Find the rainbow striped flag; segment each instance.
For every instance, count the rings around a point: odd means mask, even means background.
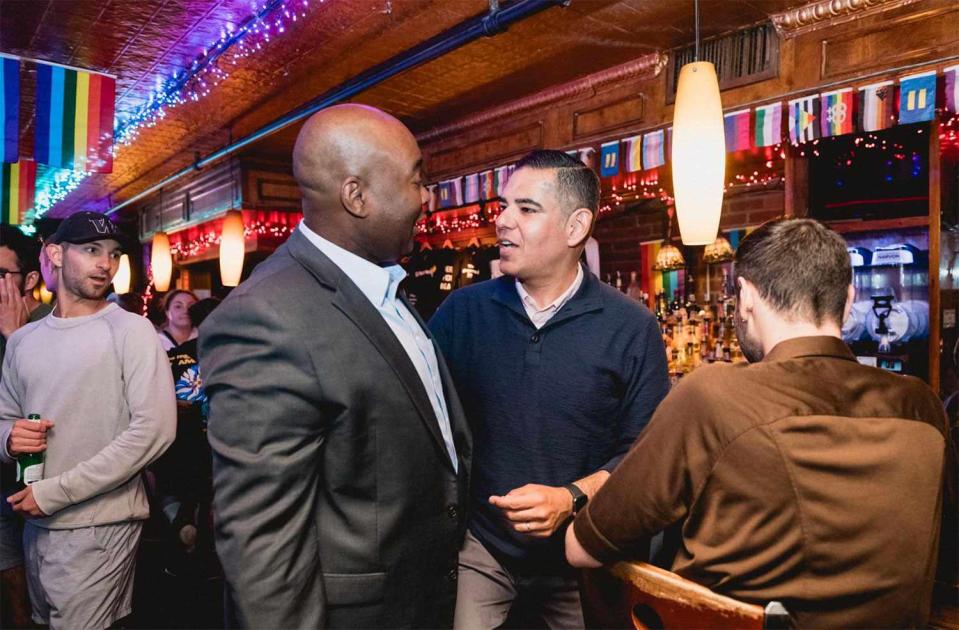
[[[19,60],[6,57],[0,57],[0,120],[2,124],[0,128],[0,147],[2,147],[1,161],[5,163],[16,163],[19,158],[18,144],[19,140],[20,79],[19,74],[20,65]]]
[[[945,109],[950,112],[955,113],[959,113],[959,65],[948,67],[943,70],[944,76]]]
[[[865,86],[860,88],[859,119],[859,129],[865,132],[877,131],[888,128],[892,125],[894,118],[893,112],[895,95],[895,89],[892,80]]]
[[[773,146],[781,142],[782,116],[782,104],[778,102],[768,105],[757,107],[755,111],[754,138],[755,146],[760,147]]]
[[[644,134],[643,138],[642,159],[644,170],[656,168],[665,164],[664,130],[661,129],[656,131]]]
[[[726,151],[732,152],[750,149],[750,109],[745,109],[724,115],[724,124]]]
[[[793,145],[814,140],[820,138],[820,125],[815,122],[820,116],[820,99],[814,95],[789,101],[788,106],[788,123],[790,140]]]
[[[623,140],[624,146],[624,157],[625,171],[629,173],[638,171],[642,169],[642,135],[637,135]]]
[[[36,170],[36,162],[25,159],[15,163],[3,163],[0,167],[0,217],[3,223],[14,225],[21,224],[26,215],[27,211],[33,207],[34,201]]]
[[[113,129],[115,98],[115,79],[99,73],[85,72],[47,64],[38,64],[37,77],[37,105],[35,143],[35,161],[55,167],[103,173],[112,172]]]
[[[821,94],[821,111],[820,124],[822,137],[826,137],[849,134],[854,132],[854,94],[851,87]]]

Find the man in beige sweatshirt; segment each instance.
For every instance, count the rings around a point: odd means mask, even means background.
[[[25,517],[24,550],[34,621],[56,628],[106,628],[130,613],[136,550],[143,521],[150,511],[139,472],[172,444],[176,425],[174,392],[170,367],[149,321],[104,301],[120,258],[122,236],[106,215],[83,211],[64,220],[46,250],[57,271],[59,286],[57,307],[50,316],[21,328],[9,338],[0,383],[0,458],[7,462],[24,453],[45,452],[44,477],[8,498],[13,509]],[[39,423],[24,420],[30,414],[42,415]]]

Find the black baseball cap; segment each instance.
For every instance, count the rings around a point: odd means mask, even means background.
[[[116,224],[106,214],[90,211],[80,211],[63,220],[48,242],[58,244],[62,243],[83,244],[99,240],[112,239],[118,241],[123,249],[128,249],[127,239]]]

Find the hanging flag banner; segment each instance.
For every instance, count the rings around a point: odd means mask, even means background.
[[[820,126],[818,122],[820,115],[820,99],[816,95],[789,101],[788,123],[790,140],[793,145],[814,140],[820,137]]]
[[[469,204],[478,202],[480,198],[479,179],[479,173],[473,173],[475,174],[466,175],[464,179],[464,203]]]
[[[754,135],[754,143],[756,147],[762,147],[773,146],[781,143],[782,117],[782,104],[778,102],[756,108],[755,112]]]
[[[624,155],[623,159],[625,172],[630,173],[638,171],[642,169],[642,135],[636,135],[623,140],[623,151]]]
[[[436,184],[432,184],[427,186],[429,197],[427,204],[428,204],[428,212],[432,213],[436,211],[438,200],[438,194],[437,190],[438,186]]]
[[[859,97],[859,129],[864,132],[870,132],[882,130],[891,126],[894,121],[894,107],[895,89],[892,80],[865,86],[860,88]]]
[[[944,68],[944,82],[945,110],[952,113],[959,113],[959,65]]]
[[[644,170],[656,168],[665,164],[664,130],[661,129],[656,131],[644,134],[643,138],[642,161]]]
[[[38,64],[37,77],[37,99],[35,145],[35,160],[54,167],[104,173],[112,172],[113,126],[115,99],[115,80],[111,77],[96,73],[79,71],[46,64]]]
[[[594,161],[595,148],[591,147],[586,147],[577,150],[577,158],[585,165],[589,168],[594,168],[593,160]]]
[[[726,152],[732,152],[750,149],[750,109],[745,109],[724,115],[724,125]]]
[[[495,180],[493,170],[491,169],[481,172],[479,175],[479,181],[480,199],[487,200],[495,198],[496,196]]]
[[[509,175],[509,170],[508,166],[499,166],[494,171],[494,187],[497,197],[502,197]]]
[[[0,219],[4,223],[11,225],[17,225],[21,223],[34,204],[36,172],[36,163],[32,160],[24,160],[14,163],[3,163],[0,167]]]
[[[821,108],[820,129],[822,137],[828,137],[854,133],[854,111],[853,107],[854,95],[852,87],[820,94],[821,102]]]
[[[617,175],[620,170],[620,145],[619,141],[605,142],[601,146],[601,164],[600,175],[603,177],[611,177]]]
[[[459,177],[439,182],[439,204],[440,208],[448,208],[463,205],[462,186],[462,177]]]
[[[900,87],[899,124],[908,124],[933,120],[935,113],[936,87],[936,72],[928,72],[900,78]]]
[[[20,81],[19,73],[20,69],[20,60],[0,56],[0,123],[0,148],[2,152],[0,161],[7,163],[16,163],[19,158],[18,144],[19,140]]]

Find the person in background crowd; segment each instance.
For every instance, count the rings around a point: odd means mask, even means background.
[[[26,518],[23,540],[33,621],[57,628],[106,628],[131,612],[132,580],[142,520],[150,515],[140,472],[172,443],[175,430],[175,406],[170,369],[152,326],[145,320],[104,301],[118,266],[123,238],[107,216],[93,212],[79,212],[62,221],[46,250],[58,274],[58,302],[52,315],[18,329],[9,339],[0,382],[0,459],[7,462],[24,453],[45,452],[43,477],[6,499],[16,512]],[[43,416],[39,423],[25,419],[31,413]]]
[[[177,437],[170,449],[151,466],[156,478],[156,493],[160,508],[173,533],[175,544],[169,559],[182,568],[186,563],[182,555],[191,557],[196,547],[199,529],[209,534],[204,525],[212,493],[211,453],[206,435],[207,401],[200,372],[197,344],[196,329],[220,301],[212,298],[198,301],[192,291],[178,290],[166,295],[168,326],[159,334],[161,342],[171,342],[176,338],[167,332],[169,328],[176,328],[181,334],[192,329],[195,333],[191,338],[170,348],[167,352],[171,366],[177,403]],[[185,302],[191,302],[185,312],[182,307]],[[204,540],[212,543],[212,539],[205,535]]]
[[[163,299],[163,309],[166,319],[165,325],[158,332],[163,350],[167,352],[189,341],[197,338],[198,330],[191,320],[188,311],[191,306],[198,302],[199,298],[191,291],[180,289],[176,289],[166,294]]]
[[[3,359],[7,340],[14,332],[25,324],[39,320],[51,312],[52,307],[37,301],[32,294],[40,279],[40,244],[13,226],[0,225],[0,363]],[[3,463],[0,467],[0,490],[3,494],[0,509],[0,603],[3,627],[23,627],[29,624],[29,604],[22,552],[22,521],[7,504],[6,498],[15,491],[14,482],[16,475],[14,465]]]
[[[603,284],[578,261],[598,212],[599,182],[595,173],[562,151],[536,151],[521,159],[506,185],[503,210],[495,222],[503,277],[453,291],[430,321],[430,327],[447,359],[475,435],[472,507],[467,540],[460,554],[455,627],[466,629],[496,628],[512,617],[540,617],[552,628],[581,628],[584,624],[577,573],[564,563],[563,534],[570,517],[596,493],[638,435],[668,390],[667,363],[657,321],[647,309]]]
[[[736,254],[736,333],[749,364],[705,366],[685,377],[663,402],[635,446],[567,532],[566,555],[575,566],[595,566],[641,555],[648,537],[664,529],[676,548],[672,571],[736,599],[762,604],[775,600],[783,603],[799,627],[923,627],[928,620],[944,496],[944,478],[956,470],[941,401],[920,379],[861,365],[842,341],[840,327],[855,297],[845,240],[821,224],[809,219],[786,219],[765,224],[741,241]],[[946,504],[955,505],[953,492],[946,492]]]
[[[352,104],[327,108],[308,119],[294,145],[293,170],[303,196],[304,219],[285,242],[222,302],[200,328],[200,361],[210,405],[209,434],[214,456],[214,504],[218,550],[228,586],[230,624],[267,628],[314,628],[449,627],[452,621],[456,589],[456,556],[462,537],[471,448],[468,426],[442,359],[423,326],[397,288],[406,274],[395,261],[412,250],[415,226],[427,198],[420,151],[411,132],[392,116],[373,108]]]

